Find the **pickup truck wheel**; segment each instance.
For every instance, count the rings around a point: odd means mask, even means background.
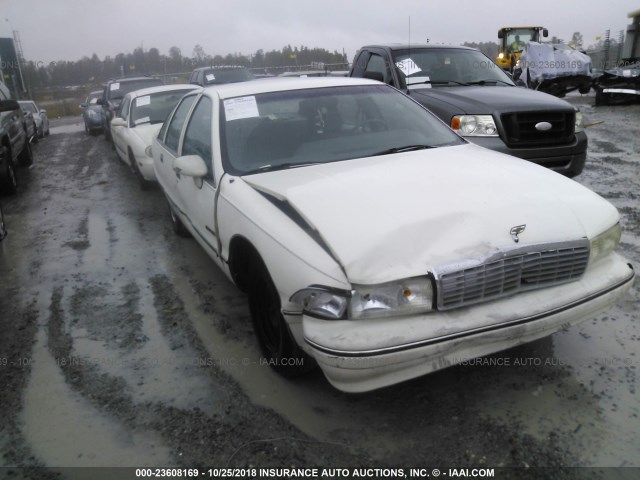
[[[186,238],[190,237],[191,235],[178,216],[175,212],[170,202],[167,200],[170,216],[174,232],[179,236]]]
[[[299,348],[292,336],[281,312],[280,298],[267,270],[263,263],[259,260],[255,260],[250,272],[248,291],[249,304],[253,326],[259,342],[262,352],[265,356],[266,360],[273,369],[284,376],[292,377],[304,374],[314,369],[316,365],[315,361]]]
[[[1,147],[0,152],[0,157],[5,159],[5,166],[1,176],[0,177],[0,184],[1,190],[5,193],[9,194],[13,194],[17,191],[17,187],[18,183],[14,165],[9,150],[5,147]]]
[[[30,142],[27,140],[24,147],[22,151],[19,155],[18,158],[20,165],[25,166],[29,166],[33,164],[33,156]]]

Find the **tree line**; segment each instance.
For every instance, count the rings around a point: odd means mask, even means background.
[[[107,56],[101,60],[95,53],[90,57],[86,56],[77,61],[58,61],[49,63],[29,61],[23,61],[23,74],[31,88],[55,87],[94,84],[99,84],[111,78],[135,75],[168,75],[189,72],[198,67],[214,65],[237,65],[255,69],[271,69],[277,74],[287,69],[321,63],[327,65],[348,63],[345,54],[337,51],[331,52],[323,48],[295,47],[288,45],[279,50],[265,51],[261,49],[248,55],[238,53],[212,56],[206,53],[202,45],[196,45],[191,55],[184,55],[179,47],[174,46],[170,48],[168,54],[163,54],[156,48],[144,49],[140,47],[136,48],[130,53],[119,53],[115,57]]]

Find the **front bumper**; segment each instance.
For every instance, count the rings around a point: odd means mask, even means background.
[[[613,254],[588,269],[579,281],[525,293],[468,308],[399,318],[349,321],[329,321],[303,316],[302,327],[307,349],[314,357],[330,383],[340,390],[350,392],[363,392],[402,382],[477,357],[500,351],[550,335],[565,327],[584,321],[609,308],[631,287],[634,277],[633,269],[621,256]]]
[[[483,147],[530,161],[568,176],[573,177],[581,173],[584,167],[586,159],[588,140],[585,132],[577,132],[574,137],[574,141],[568,144],[547,146],[534,148],[510,148],[498,137],[465,137],[465,139]]]

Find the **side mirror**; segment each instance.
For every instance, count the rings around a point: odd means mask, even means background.
[[[198,155],[189,155],[176,158],[173,163],[174,163],[173,168],[176,173],[182,175],[198,178],[204,177],[207,173],[207,168],[203,159]]]
[[[124,118],[118,117],[114,117],[111,121],[111,126],[114,127],[125,127],[127,126],[127,122]]]
[[[543,37],[546,37],[544,38],[548,37],[548,29],[544,28],[543,31]]]
[[[498,38],[500,39],[504,38],[504,32],[501,30],[499,30],[498,33]]]

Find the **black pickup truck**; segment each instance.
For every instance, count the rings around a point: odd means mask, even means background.
[[[17,187],[16,164],[28,166],[33,163],[31,147],[24,121],[24,115],[17,101],[13,99],[7,87],[0,80],[0,195],[15,193]]]
[[[363,47],[357,52],[349,75],[379,80],[401,90],[423,105],[462,136],[476,144],[539,164],[571,177],[578,175],[584,168],[588,141],[582,125],[582,116],[578,109],[567,102],[547,94],[519,87],[493,61],[477,50],[465,47],[424,45],[372,45]]]

